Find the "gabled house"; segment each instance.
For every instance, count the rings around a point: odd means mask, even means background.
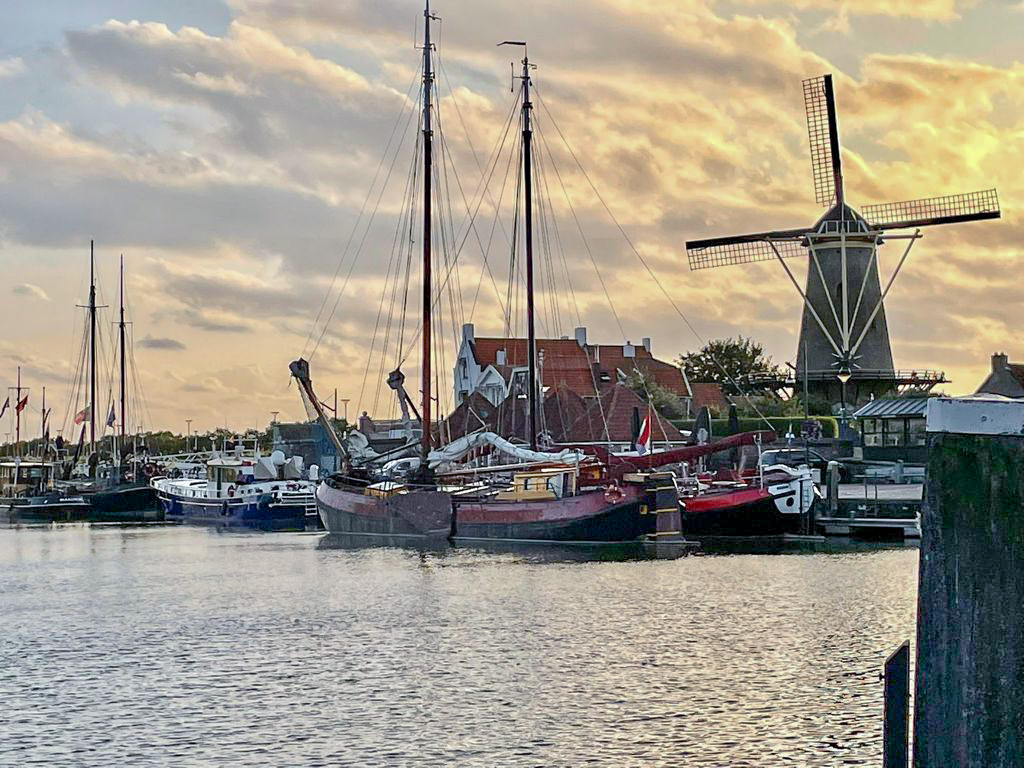
[[[1013,398],[1024,398],[1024,364],[1009,363],[1007,354],[992,354],[991,363],[991,372],[978,389],[977,393],[995,394]]]
[[[587,328],[576,328],[574,338],[537,339],[537,362],[542,389],[546,391],[565,388],[584,398],[595,398],[607,387],[623,381],[636,370],[682,399],[692,399],[693,393],[678,367],[652,356],[650,338],[645,338],[641,344],[606,345],[588,344]],[[473,324],[465,324],[453,374],[454,401],[457,406],[474,393],[482,394],[493,406],[503,402],[514,392],[524,391],[528,367],[527,340],[522,338],[476,337]]]
[[[655,411],[649,411],[647,403],[624,384],[616,383],[603,388],[599,397],[583,397],[569,387],[561,386],[547,390],[542,401],[541,429],[551,443],[558,446],[594,444],[611,445],[617,450],[626,450],[635,438],[635,422],[651,417],[655,445],[682,444],[686,439],[670,422]],[[464,399],[443,424],[444,439],[454,439],[482,429],[495,432],[509,439],[525,442],[527,434],[528,408],[526,399],[515,393],[496,406],[477,391]]]

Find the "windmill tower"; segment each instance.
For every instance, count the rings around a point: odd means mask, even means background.
[[[691,270],[777,259],[804,301],[795,375],[791,381],[773,384],[802,385],[806,375],[808,390],[833,402],[844,400],[848,381],[853,400],[911,385],[930,387],[945,380],[941,373],[897,371],[894,367],[883,303],[923,226],[998,218],[1000,214],[996,189],[956,195],[865,206],[861,214],[848,205],[845,199],[833,85],[831,74],[803,81],[816,203],[829,209],[812,227],[690,241],[686,245]],[[877,254],[878,246],[889,240],[906,241],[898,265],[882,290]],[[785,259],[800,256],[809,259],[805,288],[801,288]]]

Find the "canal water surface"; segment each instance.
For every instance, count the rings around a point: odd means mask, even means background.
[[[486,552],[470,548],[430,551],[396,548],[360,549],[313,534],[220,534],[199,528],[69,528],[0,530],[0,765],[104,765],[817,766],[880,765],[882,688],[878,676],[883,660],[914,628],[918,550],[895,549],[806,554],[693,556],[677,560],[642,560],[612,549],[581,554],[570,550]]]

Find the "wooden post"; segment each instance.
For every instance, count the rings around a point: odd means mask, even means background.
[[[907,768],[909,755],[909,671],[910,649],[909,641],[905,641],[885,660],[884,671],[884,716],[883,739],[883,768]]]
[[[926,496],[922,514],[914,710],[914,765],[920,768],[963,766],[970,768],[1022,768],[1024,762],[1024,570],[1021,566],[1024,516],[1024,401],[1004,399],[961,399],[937,397],[928,401],[927,424],[929,449]]]
[[[838,490],[839,478],[839,463],[834,461],[830,461],[827,466],[826,472],[827,488],[827,496],[829,507],[831,517],[836,517],[838,512],[839,503],[839,494]]]

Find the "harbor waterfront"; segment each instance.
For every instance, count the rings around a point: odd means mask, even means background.
[[[803,766],[880,765],[882,688],[878,674],[886,655],[914,634],[918,553],[915,547],[843,549],[806,553],[690,557],[667,561],[639,559],[630,549],[549,547],[528,549],[354,547],[349,541],[319,534],[249,534],[184,527],[70,526],[0,530],[0,610],[6,621],[0,651],[0,698],[4,703],[0,764],[435,765],[485,766],[570,765]]]

